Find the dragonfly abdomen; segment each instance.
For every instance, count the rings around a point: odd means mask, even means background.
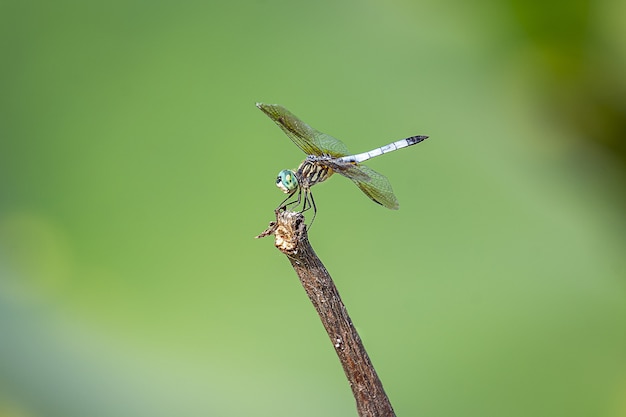
[[[338,158],[339,161],[344,162],[354,162],[359,163],[370,159],[377,156],[419,143],[429,137],[421,135],[419,136],[414,136],[394,142],[379,148],[374,149],[370,151],[359,154],[346,156],[344,157]]]

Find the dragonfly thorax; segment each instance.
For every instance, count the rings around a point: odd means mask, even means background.
[[[329,161],[329,157],[320,157],[309,155],[301,164],[298,168],[296,175],[299,181],[299,186],[305,189],[308,189],[314,185],[322,182],[329,178],[334,172],[330,166],[324,164],[325,161]]]
[[[283,170],[279,172],[276,181],[276,186],[281,189],[285,193],[293,193],[299,186],[297,178],[295,173],[291,170]]]

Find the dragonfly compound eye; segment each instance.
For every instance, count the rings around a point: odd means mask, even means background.
[[[290,170],[283,170],[279,172],[277,177],[276,182],[277,187],[281,189],[285,193],[290,193],[294,191],[298,186],[298,182],[296,176],[294,172]]]

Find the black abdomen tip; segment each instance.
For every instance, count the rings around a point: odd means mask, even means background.
[[[428,136],[424,135],[418,135],[420,136],[416,136],[410,137],[406,139],[410,146],[411,145],[419,143],[428,138]]]

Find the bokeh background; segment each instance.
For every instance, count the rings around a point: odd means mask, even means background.
[[[492,1],[463,2],[459,0],[178,2],[134,0],[98,2],[0,1],[0,417],[63,416],[356,416],[354,401],[333,348],[287,260],[273,247],[272,238],[252,239],[266,227],[283,196],[273,185],[278,170],[296,167],[304,156],[254,104],[258,101],[282,104],[311,125],[344,141],[356,153],[411,135],[426,134],[432,137],[420,145],[371,161],[368,165],[389,177],[402,206],[396,213],[373,204],[349,181],[338,177],[315,188],[319,212],[310,234],[311,243],[332,274],[399,416],[626,417],[626,143],[626,4],[620,0]]]

